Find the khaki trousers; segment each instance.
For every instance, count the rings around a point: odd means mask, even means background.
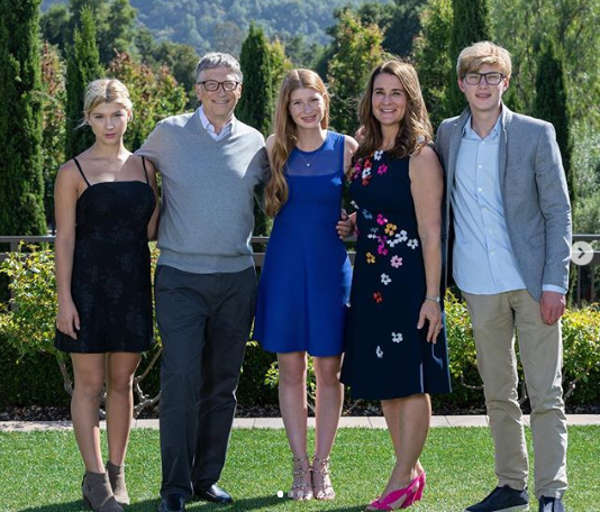
[[[463,292],[472,320],[479,372],[483,381],[486,406],[495,447],[495,468],[500,486],[507,485],[515,489],[525,489],[528,477],[528,459],[524,433],[522,413],[518,401],[518,385],[517,364],[514,346],[514,334],[516,329],[521,360],[531,406],[531,427],[534,447],[535,465],[535,496],[561,497],[567,487],[566,466],[567,432],[562,393],[562,343],[560,321],[550,326],[542,321],[539,303],[524,289],[492,295],[476,295]]]

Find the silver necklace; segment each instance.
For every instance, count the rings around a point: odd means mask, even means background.
[[[306,152],[302,150],[296,146],[297,152],[304,162],[306,167],[309,168],[311,167],[311,161],[305,157],[303,153],[309,153],[311,157],[321,148],[323,147],[324,141],[322,141],[320,145],[314,150],[307,152]]]
[[[311,162],[305,158],[306,157],[302,154],[301,150],[298,150],[298,155],[301,157],[304,162],[306,167],[309,168],[311,167]]]

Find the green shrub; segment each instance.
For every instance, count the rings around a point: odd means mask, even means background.
[[[18,252],[12,253],[0,264],[0,274],[9,277],[11,298],[8,304],[0,302],[0,364],[4,371],[0,375],[0,407],[11,405],[61,405],[68,403],[69,395],[60,390],[61,386],[69,392],[71,375],[69,359],[54,347],[56,300],[54,272],[54,255],[51,249],[22,245]],[[563,318],[564,374],[565,400],[571,405],[597,403],[600,399],[600,310],[597,304],[583,308],[567,310]],[[483,407],[483,396],[477,368],[471,322],[465,303],[448,291],[445,301],[447,333],[453,393],[446,395],[435,396],[433,402],[436,409]],[[246,406],[276,405],[278,375],[274,355],[262,350],[255,341],[249,341],[237,395],[240,403]],[[144,354],[136,380],[137,414],[145,407],[151,408],[158,400],[159,382],[160,337],[155,324],[155,338],[157,342],[151,350]],[[314,393],[314,372],[309,370],[309,391]],[[152,273],[155,267],[158,251],[152,246]],[[518,373],[522,377],[521,366]]]
[[[4,371],[0,375],[0,407],[11,405],[63,405],[67,403],[72,388],[70,358],[54,347],[56,304],[54,265],[54,252],[50,249],[21,245],[18,251],[10,254],[0,265],[0,274],[9,277],[10,303],[0,303],[0,363]],[[260,348],[256,342],[249,341],[246,350],[246,356],[237,394],[240,402],[247,406],[272,404],[277,402],[277,392],[264,384],[264,377],[274,357]],[[155,346],[143,355],[136,379],[136,414],[156,403],[159,390],[159,357],[162,349],[159,332],[155,321],[154,326]],[[159,253],[153,243],[151,249],[153,277]],[[67,393],[60,391],[61,386]]]
[[[574,403],[590,403],[599,402],[600,396],[600,304],[596,304],[577,310],[567,310],[562,320],[563,352],[564,361],[563,366],[563,386],[565,390],[565,400]]]
[[[20,245],[18,252],[10,253],[0,265],[0,272],[9,278],[9,289],[11,297],[8,305],[0,303],[0,330],[7,342],[22,356],[34,354],[40,352],[54,355],[59,359],[63,358],[63,354],[56,350],[53,345],[55,333],[56,299],[56,290],[54,268],[54,252],[50,249],[40,249],[34,246]]]

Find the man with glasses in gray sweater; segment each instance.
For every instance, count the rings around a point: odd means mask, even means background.
[[[224,462],[236,405],[235,393],[254,311],[256,280],[250,241],[254,224],[253,208],[254,188],[266,179],[268,168],[263,136],[256,130],[234,118],[233,112],[241,94],[243,76],[238,61],[229,54],[209,53],[200,59],[196,71],[196,92],[201,105],[195,112],[170,117],[159,122],[137,153],[151,160],[162,175],[162,200],[158,244],[161,251],[155,278],[156,313],[163,344],[161,371],[160,433],[162,463],[161,512],[184,511],[186,500],[199,499],[220,503],[231,503],[232,497],[217,485]]]

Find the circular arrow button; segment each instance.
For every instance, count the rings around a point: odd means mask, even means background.
[[[592,260],[594,256],[594,251],[592,246],[588,243],[584,241],[578,241],[572,244],[571,255],[571,259],[573,263],[581,266],[588,265]]]

